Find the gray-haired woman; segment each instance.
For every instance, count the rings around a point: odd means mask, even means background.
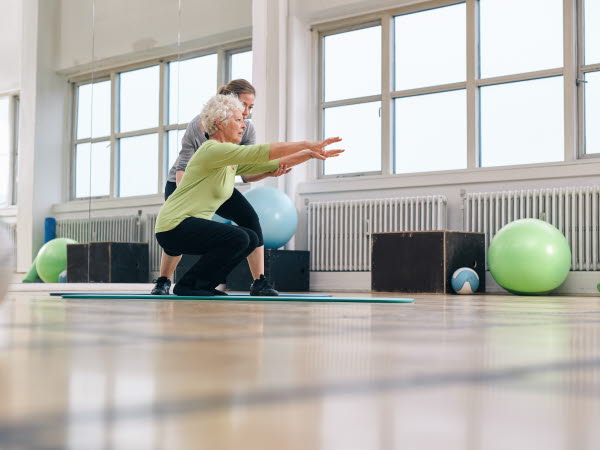
[[[242,114],[244,107],[235,96],[217,95],[209,100],[201,114],[202,124],[210,137],[191,158],[179,185],[160,210],[156,224],[156,239],[167,255],[176,256],[183,254],[204,255],[197,263],[189,269],[172,290],[177,295],[209,296],[223,294],[215,288],[224,281],[226,276],[241,261],[254,251],[260,242],[257,235],[252,229],[215,222],[211,220],[215,212],[232,194],[236,175],[264,173],[275,170],[282,166],[289,167],[305,162],[312,158],[325,159],[339,155],[344,150],[327,150],[323,148],[342,139],[336,137],[314,142],[307,141],[288,143],[277,143],[245,146],[237,145],[241,140],[246,126]]]

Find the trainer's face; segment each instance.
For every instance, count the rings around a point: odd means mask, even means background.
[[[234,110],[232,114],[228,121],[223,129],[224,134],[227,142],[236,143],[241,142],[244,131],[246,127],[244,121],[242,112],[238,110]]]
[[[239,100],[243,103],[244,107],[244,110],[242,114],[244,120],[248,118],[248,117],[251,113],[254,106],[255,97],[253,94],[247,93],[243,93],[238,96]]]

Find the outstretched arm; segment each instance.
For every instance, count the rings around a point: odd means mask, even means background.
[[[270,145],[269,160],[286,157],[304,150],[312,150],[313,154],[323,154],[325,147],[333,143],[341,141],[341,138],[337,137],[329,138],[319,141],[284,142],[272,143]],[[324,159],[323,157],[318,159]]]

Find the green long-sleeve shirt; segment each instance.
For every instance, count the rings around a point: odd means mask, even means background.
[[[162,232],[171,230],[181,223],[185,218],[194,217],[210,220],[218,209],[231,195],[234,188],[236,175],[257,174],[273,171],[279,167],[279,159],[268,161],[270,144],[253,145],[245,146],[208,140],[194,153],[187,166],[183,177],[178,187],[162,206],[157,218],[155,232]]]

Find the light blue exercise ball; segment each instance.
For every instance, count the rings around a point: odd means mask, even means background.
[[[258,215],[263,234],[265,248],[270,249],[276,249],[285,245],[292,237],[296,231],[298,220],[298,215],[294,204],[286,194],[279,190],[272,187],[260,186],[247,191],[244,195],[249,202],[253,207]]]
[[[479,287],[479,278],[477,274],[472,268],[463,267],[456,270],[453,274],[451,280],[451,284],[454,291],[458,294],[472,294],[476,292]]]
[[[61,283],[66,283],[67,281],[67,271],[66,269],[60,273],[58,277],[58,282]]]
[[[226,219],[222,217],[217,214],[214,214],[212,218],[213,221],[220,223],[226,224],[230,224],[232,223],[231,220]]]

